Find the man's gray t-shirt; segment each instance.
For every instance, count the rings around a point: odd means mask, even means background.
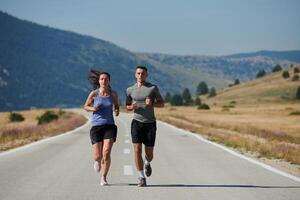
[[[154,103],[157,99],[162,99],[161,95],[157,86],[152,84],[148,82],[146,82],[140,87],[138,87],[137,83],[127,89],[126,94],[126,105],[130,105],[132,103],[136,102],[138,106],[138,108],[134,110],[134,114],[133,119],[144,123],[148,123],[155,122],[154,107],[151,105],[147,105],[146,106],[145,101],[148,96]]]

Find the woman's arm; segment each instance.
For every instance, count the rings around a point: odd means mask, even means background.
[[[94,107],[92,104],[94,100],[95,95],[95,91],[92,91],[87,98],[85,103],[83,107],[85,111],[86,110],[88,112],[93,112],[97,110],[99,108]]]

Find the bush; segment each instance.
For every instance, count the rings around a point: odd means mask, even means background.
[[[289,75],[289,72],[288,71],[284,71],[282,74],[282,76],[285,80],[286,79],[290,77]]]
[[[282,70],[281,66],[278,64],[275,66],[274,67],[272,70],[272,72],[277,72]]]
[[[58,114],[60,116],[64,115],[66,113],[63,109],[59,109]]]
[[[298,81],[299,79],[299,75],[295,74],[292,78],[292,81]]]
[[[24,116],[18,113],[11,112],[9,116],[9,120],[12,122],[17,122],[24,121],[25,118],[23,117]]]
[[[300,115],[300,111],[293,111],[295,112],[292,112],[288,115]]]
[[[261,70],[257,73],[256,78],[259,78],[265,76],[266,74],[265,70]]]
[[[56,120],[60,117],[52,111],[46,111],[44,114],[38,117],[37,116],[38,124],[43,124],[48,123],[54,120]]]
[[[198,106],[197,109],[201,109],[208,110],[211,108],[206,104],[202,104]]]
[[[296,93],[296,99],[300,100],[300,86],[299,86]]]
[[[299,68],[297,66],[296,68],[295,66],[294,71],[295,74],[300,72]]]

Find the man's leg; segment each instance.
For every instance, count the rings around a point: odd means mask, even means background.
[[[146,181],[143,169],[144,165],[143,167],[144,163],[142,157],[142,143],[135,143],[133,144],[134,150],[134,156],[136,168],[138,172],[139,176],[139,181],[138,185],[139,187],[143,187],[146,186]]]
[[[153,153],[154,147],[146,146],[145,147],[145,173],[147,177],[151,176],[152,172],[152,169],[150,163],[152,161],[153,157]]]

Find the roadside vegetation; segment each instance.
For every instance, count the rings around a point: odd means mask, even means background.
[[[86,122],[85,118],[77,113],[69,112],[62,110],[53,109],[51,110],[35,110],[16,112],[11,113],[7,112],[0,112],[0,151],[3,151],[20,146],[45,138],[57,135],[73,129],[80,126]]]
[[[242,83],[237,79],[227,87],[220,90],[213,91],[213,95],[210,94],[210,90],[205,83],[200,83],[197,88],[197,92],[196,96],[192,98],[194,103],[177,105],[172,102],[172,95],[168,94],[170,100],[166,107],[161,109],[156,109],[157,118],[177,126],[205,136],[210,140],[254,154],[259,157],[282,159],[291,163],[300,165],[300,81],[292,79],[295,75],[299,75],[299,67],[294,66],[283,68],[277,64],[271,72],[259,71],[255,80]],[[198,105],[195,103],[197,98]],[[177,93],[176,99],[179,98]]]

